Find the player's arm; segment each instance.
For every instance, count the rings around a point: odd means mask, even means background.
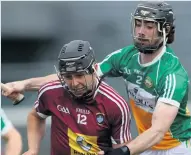
[[[27,120],[27,128],[28,142],[28,146],[29,150],[23,155],[35,154],[34,155],[38,154],[40,146],[40,143],[45,133],[45,121],[47,117],[51,115],[51,113],[49,109],[49,104],[53,102],[50,102],[51,98],[49,98],[49,94],[46,94],[48,93],[42,90],[44,90],[43,88],[39,90],[38,96],[33,109],[32,110],[29,114]]]
[[[150,148],[161,141],[164,136],[164,135],[169,129],[176,116],[178,111],[178,107],[164,103],[160,102],[158,102],[155,110],[153,114],[152,121],[152,126],[147,130],[143,133],[137,137],[125,146],[125,145],[119,148],[113,150],[108,154],[111,155],[116,155],[114,154],[123,155],[134,155],[142,152]]]
[[[159,84],[161,92],[160,92],[158,101],[153,114],[152,121],[152,126],[146,131],[137,137],[137,138],[127,145],[129,147],[131,154],[142,152],[148,149],[161,141],[164,136],[164,135],[170,128],[178,112],[180,104],[188,95],[188,86],[189,84],[188,77],[180,74],[174,74],[174,73],[167,75],[163,80],[162,78]]]
[[[37,113],[35,109],[33,109],[29,114],[27,120],[27,127],[28,143],[28,150],[29,148],[28,152],[30,152],[32,154],[37,155],[39,151],[40,145],[40,143],[44,135],[45,131],[45,119],[41,118]]]
[[[5,155],[20,155],[22,148],[22,141],[20,133],[15,129],[11,122],[7,117],[3,110],[3,109],[0,108],[1,124],[1,135],[6,144],[5,147]]]
[[[131,154],[140,153],[150,148],[161,141],[163,139],[164,135],[169,129],[175,118],[178,112],[178,107],[171,105],[167,103],[161,102],[159,101],[153,114],[152,121],[152,125],[150,128],[140,135],[127,145],[131,153]]]
[[[53,74],[43,77],[39,77],[28,79],[23,81],[24,85],[24,90],[27,91],[35,90],[39,90],[39,88],[43,85],[44,85],[49,82],[59,80],[57,74]]]
[[[97,74],[100,77],[106,77],[104,76],[113,77],[118,77],[122,76],[124,71],[122,71],[126,65],[126,64],[129,60],[135,53],[134,47],[135,46],[131,45],[130,46],[120,49],[111,53],[105,57],[105,59],[101,62],[96,64],[95,67]]]
[[[20,133],[12,126],[8,131],[6,134],[2,135],[2,137],[5,141],[6,145],[5,146],[5,155],[19,155],[21,154],[22,146],[22,141]]]
[[[160,84],[158,85],[162,87],[161,90],[157,104],[153,113],[152,120],[152,126],[129,143],[125,146],[117,149],[112,150],[111,154],[108,155],[112,155],[114,154],[125,155],[131,155],[135,154],[140,153],[150,148],[160,142],[164,136],[164,135],[169,129],[177,115],[180,104],[188,95],[188,78],[183,76],[179,74],[168,74],[165,79],[162,79]]]
[[[96,72],[99,77],[103,77],[108,76],[113,77],[117,77],[121,76],[120,71],[119,73],[120,60],[122,56],[122,49],[120,49],[118,50],[113,52],[106,56],[104,60],[103,61],[96,64],[95,67]]]
[[[52,74],[44,77],[40,77],[32,78],[20,81],[11,82],[6,84],[7,85],[9,89],[5,92],[3,92],[3,95],[9,97],[11,97],[12,94],[16,92],[17,93],[21,93],[25,91],[32,91],[39,90],[40,87],[45,84],[49,82],[58,80],[58,78],[57,74]]]

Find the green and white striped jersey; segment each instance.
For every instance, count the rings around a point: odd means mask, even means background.
[[[1,122],[1,136],[5,135],[9,130],[10,129],[13,127],[11,122],[7,117],[5,113],[2,108],[0,108],[0,112]]]
[[[171,48],[165,46],[162,51],[152,62],[145,64],[140,64],[140,54],[134,46],[135,45],[131,45],[116,51],[108,55],[102,62],[97,64],[96,69],[99,76],[122,77],[125,81],[127,85],[127,90],[130,102],[132,108],[132,112],[134,116],[139,133],[142,133],[146,130],[151,127],[152,115],[156,105],[157,101],[166,102],[164,103],[170,104],[179,108],[178,113],[173,123],[161,142],[153,147],[153,149],[167,149],[172,148],[180,144],[181,141],[185,141],[191,138],[191,118],[190,113],[187,107],[189,85],[189,81],[187,73],[181,64],[178,58],[175,54]]]

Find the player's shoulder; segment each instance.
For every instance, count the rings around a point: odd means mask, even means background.
[[[181,77],[186,80],[188,80],[188,74],[186,70],[180,61],[180,60],[175,53],[173,49],[167,46],[166,51],[161,63],[163,65],[162,69],[163,68],[167,76],[170,74],[173,74],[177,76]]]
[[[54,95],[56,94],[60,95],[58,94],[63,93],[63,89],[64,90],[62,85],[59,80],[55,80],[57,81],[52,81],[45,84],[41,86],[38,92],[39,93],[39,97],[43,95],[49,96],[50,94],[50,97],[53,93]]]
[[[102,81],[98,89],[98,93],[102,96],[102,104],[107,107],[110,108],[114,107],[118,107],[119,108],[125,106],[123,105],[127,105],[127,103],[125,99],[113,88],[105,82],[103,81]]]
[[[116,50],[110,54],[117,54],[122,56],[126,55],[130,56],[128,55],[133,55],[137,53],[138,53],[137,50],[134,45],[130,45],[126,46],[117,50]]]

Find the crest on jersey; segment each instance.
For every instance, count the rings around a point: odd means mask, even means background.
[[[104,120],[104,114],[102,113],[97,113],[96,115],[96,119],[98,123],[99,124],[103,124]]]
[[[79,136],[76,138],[76,141],[80,146],[83,150],[88,151],[91,149],[92,145],[86,142],[84,138],[85,137]]]
[[[148,88],[151,88],[153,85],[153,83],[150,77],[147,76],[144,83],[146,84],[144,85]]]

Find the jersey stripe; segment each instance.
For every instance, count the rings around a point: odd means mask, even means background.
[[[115,93],[117,92],[110,92],[112,91],[106,88],[100,87],[105,91],[113,98],[115,98],[116,103],[120,109],[122,113],[122,120],[123,128],[121,128],[121,132],[120,132],[122,140],[121,139],[121,143],[126,142],[130,139],[130,131],[129,133],[128,128],[130,124],[129,122],[130,122],[129,118],[131,118],[127,116],[128,114],[128,113],[125,107],[124,106],[128,103],[122,102],[118,97],[117,98]]]
[[[55,82],[48,83],[44,85],[43,85],[41,89],[39,89],[39,92],[38,97],[34,104],[34,107],[36,110],[39,105],[39,99],[43,93],[47,91],[48,90],[49,90],[57,88],[63,87],[59,81],[53,81]],[[47,115],[46,115],[37,111],[37,113],[41,118],[45,119],[49,116]]]
[[[122,138],[123,134],[122,136],[123,133],[124,123],[124,113],[122,109],[121,110],[121,106],[119,106],[118,102],[113,98],[110,96],[108,96],[110,95],[105,92],[99,89],[98,91],[102,94],[104,95],[111,100],[117,104],[120,109],[122,113],[122,125],[120,131],[120,143],[124,143],[124,139]]]
[[[171,74],[167,76],[169,77],[168,80],[168,84],[170,84],[166,87],[168,88],[167,95],[166,97],[169,98],[170,93],[172,85],[172,81],[173,83],[172,79],[172,75]]]
[[[42,86],[39,90],[39,92],[46,87],[51,86],[56,84],[60,84],[60,81],[58,80],[56,81],[50,82]]]
[[[163,98],[167,98],[165,97],[167,90],[167,88],[168,76],[166,78],[164,91]]]
[[[163,97],[164,98],[172,99],[176,86],[176,81],[175,74],[170,74],[166,77],[165,86]]]
[[[126,122],[125,126],[125,130],[126,129],[124,133],[125,133],[124,135],[128,134],[127,135],[127,141],[131,140],[131,135],[130,130],[129,126],[130,127],[131,116],[130,109],[127,103],[114,89],[106,83],[104,82],[103,81],[103,85],[105,85],[109,91],[111,91],[118,100],[119,102],[121,99],[121,102],[120,102],[122,106],[125,111],[126,116],[125,119],[125,124]]]
[[[157,69],[156,82],[156,87],[158,84],[158,77],[160,68],[160,64],[161,60],[160,58]]]
[[[176,81],[175,74],[172,74],[173,83],[173,87],[170,95],[170,99],[172,99],[176,86]]]
[[[130,123],[130,116],[131,118],[129,108],[127,104],[123,98],[115,91],[108,85],[106,83],[102,82],[102,86],[101,84],[99,88],[102,89],[98,91],[101,91],[99,92],[103,94],[113,101],[118,106],[121,111],[122,115],[122,125],[120,131],[121,129],[120,134],[120,142],[123,143],[129,141],[131,138],[131,134],[129,129]]]
[[[57,88],[59,88],[63,87],[59,81],[59,83],[57,82],[52,82],[54,83],[49,83],[43,86],[43,88],[39,90],[38,100],[40,98],[41,96],[45,91]]]

